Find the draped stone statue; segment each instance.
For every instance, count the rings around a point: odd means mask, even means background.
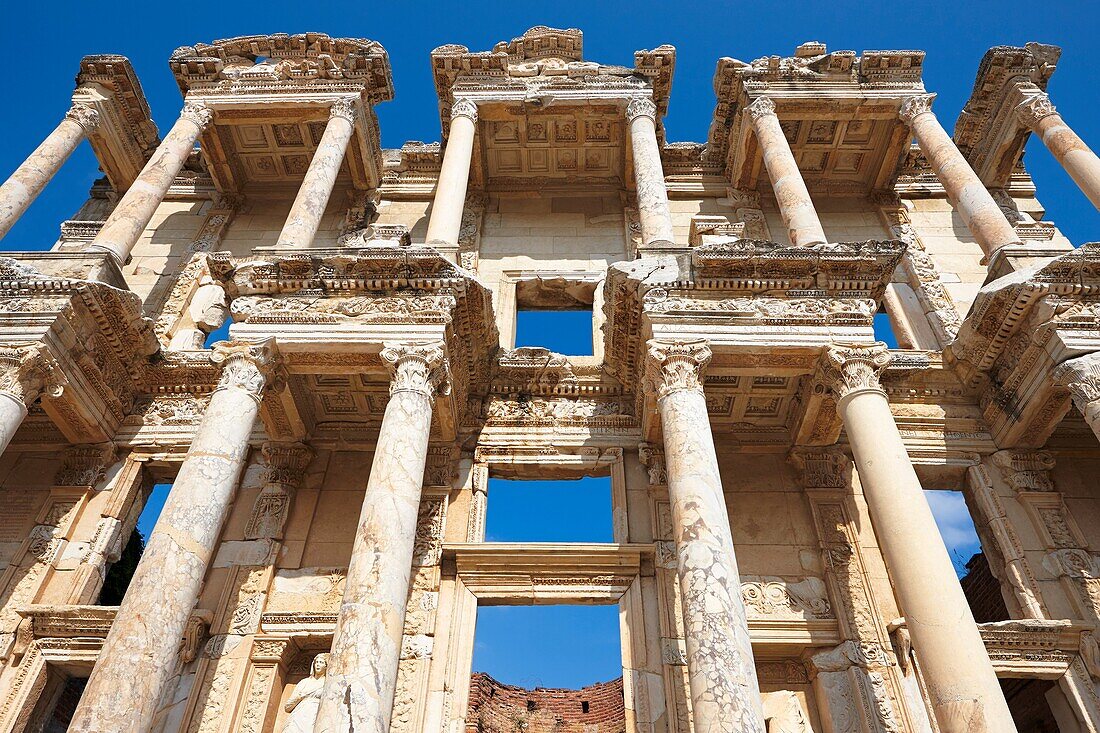
[[[312,663],[310,675],[296,684],[290,697],[283,708],[289,715],[281,729],[281,733],[312,733],[317,716],[321,692],[324,686],[327,665],[328,653],[317,654]]]
[[[814,732],[795,693],[786,690],[762,694],[763,709],[768,733],[814,733]]]

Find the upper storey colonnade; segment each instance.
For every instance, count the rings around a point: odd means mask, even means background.
[[[67,117],[0,188],[0,237],[9,229],[82,140],[89,137],[119,201],[88,246],[123,265],[199,141],[201,158],[219,193],[238,196],[264,185],[297,180],[298,192],[276,247],[290,249],[309,248],[339,175],[346,169],[356,190],[371,192],[380,186],[383,163],[373,105],[394,97],[387,53],[375,42],[307,34],[299,36],[245,37],[176,50],[170,64],[185,98],[179,117],[159,144],[140,87],[123,57],[86,57]],[[823,44],[807,42],[790,58],[769,57],[748,63],[722,58],[714,78],[718,101],[701,161],[717,165],[735,191],[756,190],[762,167],[793,245],[823,244],[827,239],[810,195],[890,194],[901,172],[897,166],[914,138],[933,174],[987,257],[1022,242],[989,190],[1006,186],[1030,131],[1038,134],[1090,199],[1100,201],[1100,161],[1057,113],[1045,90],[1058,51],[1032,43],[1007,70],[996,48],[980,72],[1002,86],[990,94],[982,76],[952,138],[938,121],[921,80],[923,52],[827,52]],[[687,247],[673,239],[663,159],[669,149],[662,123],[668,104],[676,53],[670,46],[636,53],[634,69],[587,62],[581,56],[580,32],[537,28],[491,52],[472,53],[462,46],[442,46],[431,54],[440,102],[444,150],[425,242],[454,258],[465,201],[471,187],[539,185],[570,175],[589,184],[604,176],[635,192],[643,253]],[[591,132],[587,137],[523,125],[523,117],[552,108],[579,110],[578,122]],[[627,120],[629,146],[609,152],[592,149],[616,118]],[[301,141],[301,154],[277,155],[302,131],[286,123],[305,119],[314,141]],[[510,128],[510,116],[524,135],[511,149],[497,131]]]

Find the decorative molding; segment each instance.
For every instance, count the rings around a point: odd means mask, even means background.
[[[879,378],[891,361],[891,355],[885,344],[878,343],[871,345],[836,345],[828,347],[824,352],[816,379],[825,384],[834,394],[838,402],[859,392],[871,390],[886,395]]]
[[[445,345],[441,342],[425,344],[409,344],[393,342],[385,344],[381,354],[384,363],[391,372],[390,396],[402,391],[418,392],[431,399],[437,394],[449,394],[450,387],[449,366],[445,351]]]
[[[712,358],[712,353],[705,340],[701,339],[696,341],[652,341],[648,342],[645,389],[660,399],[677,392],[687,390],[702,393],[705,368]]]
[[[929,93],[911,96],[905,99],[899,110],[899,118],[907,124],[912,125],[916,118],[921,115],[928,113],[932,113],[932,105],[937,95],[934,93]]]
[[[83,129],[86,136],[93,134],[98,128],[101,123],[101,114],[93,107],[84,103],[74,103],[66,113],[65,118],[79,124]]]
[[[1048,95],[1045,91],[1027,96],[1015,109],[1017,115],[1023,124],[1032,129],[1036,128],[1040,120],[1046,117],[1058,114]]]

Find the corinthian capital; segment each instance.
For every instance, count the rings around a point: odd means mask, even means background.
[[[886,394],[879,383],[879,376],[892,360],[885,344],[876,343],[871,345],[832,345],[826,349],[820,365],[818,378],[832,391],[839,401],[858,392],[872,390]]]
[[[55,397],[60,396],[64,382],[58,365],[41,344],[26,344],[22,345],[0,347],[0,391],[22,402],[29,407],[43,392]]]
[[[746,108],[753,120],[758,120],[766,116],[772,116],[776,115],[776,108],[774,102],[767,96],[760,96]]]
[[[188,120],[203,130],[213,121],[213,111],[203,103],[195,100],[186,100],[179,118]]]
[[[1016,114],[1023,124],[1030,128],[1034,128],[1040,120],[1046,117],[1057,114],[1056,108],[1050,100],[1048,94],[1039,92],[1028,96],[1015,108]]]
[[[431,399],[438,393],[446,394],[450,387],[449,376],[449,369],[442,341],[422,344],[386,343],[381,353],[382,360],[391,371],[390,395],[402,391],[411,391],[420,393]]]
[[[214,364],[221,366],[221,374],[216,391],[233,388],[244,390],[258,402],[262,399],[263,392],[275,379],[278,373],[279,361],[274,342],[269,340],[257,343],[237,341],[222,342],[214,344],[211,359]]]
[[[650,99],[643,97],[635,97],[627,104],[626,111],[626,116],[628,121],[632,121],[636,118],[642,116],[647,117],[652,120],[656,121],[657,109],[656,104]]]
[[[451,119],[453,120],[458,117],[466,117],[476,123],[478,118],[477,104],[467,99],[456,99],[452,105],[451,110]]]
[[[702,390],[705,369],[713,355],[704,339],[692,341],[667,341],[651,340],[648,345],[645,384],[645,388],[655,394],[658,399],[683,390]]]
[[[83,103],[74,103],[67,112],[65,118],[75,122],[83,128],[85,135],[90,135],[97,129],[100,123],[101,119],[99,112],[91,106]]]
[[[1089,417],[1090,404],[1092,412],[1100,414],[1100,352],[1096,352],[1065,361],[1054,368],[1052,375],[1056,383],[1063,385],[1069,389],[1074,404],[1081,413]]]
[[[340,98],[333,102],[330,108],[330,119],[338,118],[342,118],[350,123],[354,124],[357,118],[358,114],[354,99],[348,98]]]
[[[933,93],[910,96],[904,101],[899,111],[899,118],[906,123],[911,125],[917,116],[927,113],[931,113],[932,104],[937,95]]]

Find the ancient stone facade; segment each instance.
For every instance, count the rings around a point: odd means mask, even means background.
[[[1046,96],[1060,50],[1039,44],[990,49],[952,135],[922,82],[922,51],[831,51],[817,41],[749,63],[721,58],[715,76],[716,105],[706,143],[669,142],[664,126],[677,51],[662,45],[618,66],[584,58],[581,31],[536,27],[485,52],[447,44],[429,54],[440,105],[441,142],[382,150],[374,106],[394,96],[389,56],[377,42],[309,34],[242,37],[178,48],[169,63],[184,97],[178,119],[160,138],[129,61],[117,55],[84,58],[68,114],[0,189],[1,236],[86,137],[105,174],[47,252],[5,252],[0,263],[0,731],[70,731],[455,733],[502,729],[485,712],[483,677],[470,692],[476,611],[483,605],[618,604],[623,668],[616,719],[525,720],[524,726],[596,733],[1004,733],[1018,730],[1100,731],[1100,444],[1100,243],[1071,243],[1047,220],[1021,157],[1028,136],[1037,134],[1093,202],[1100,200],[1100,163]],[[614,543],[486,542],[489,478],[573,478],[610,476]],[[921,489],[963,490],[991,573],[967,585],[1002,597],[974,619]],[[591,308],[593,355],[566,355],[514,344],[518,310]],[[99,605],[100,592],[156,482],[173,485],[120,606]],[[876,312],[890,319],[898,347],[875,341]],[[203,345],[227,321],[231,339]]]

